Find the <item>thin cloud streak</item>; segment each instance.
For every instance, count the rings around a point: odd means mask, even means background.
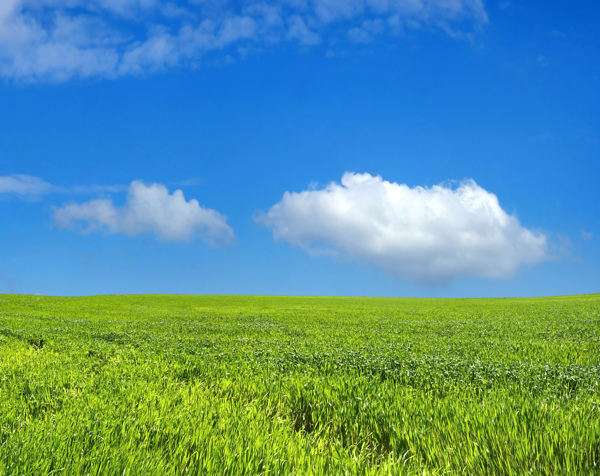
[[[195,65],[208,55],[223,52],[223,56],[242,52],[250,45],[257,49],[272,47],[282,42],[294,42],[303,47],[314,46],[326,40],[335,41],[346,38],[353,42],[370,42],[377,36],[396,35],[407,29],[430,28],[457,37],[468,35],[488,22],[482,0],[400,0],[392,2],[385,0],[323,0],[247,1],[243,2],[190,0],[176,3],[164,0],[3,0],[0,4],[0,76],[25,81],[65,81],[75,78],[103,77],[108,78],[136,74],[146,74],[182,65]]]
[[[13,175],[0,176],[0,195],[6,195],[17,198],[28,200],[34,199],[39,200],[43,196],[54,194],[89,194],[126,192],[129,186],[121,185],[81,185],[66,187],[54,185],[38,177],[25,174],[11,174]]]
[[[14,196],[27,197],[36,197],[58,191],[58,188],[40,178],[34,176],[23,174],[12,174],[14,175],[0,176],[0,194],[6,194]]]

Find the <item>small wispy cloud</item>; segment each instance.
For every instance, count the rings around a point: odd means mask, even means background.
[[[591,240],[594,236],[595,235],[591,232],[585,231],[581,231],[580,236],[581,240],[587,241]]]
[[[478,276],[496,278],[510,276],[523,264],[533,265],[550,259],[548,238],[543,234],[524,228],[515,216],[507,214],[501,207],[496,196],[481,187],[471,180],[463,182],[456,188],[440,185],[429,188],[416,187],[385,181],[381,177],[368,174],[345,173],[340,184],[333,182],[323,189],[298,192],[286,192],[280,202],[256,217],[256,221],[271,229],[274,239],[301,248],[314,255],[325,255],[374,264],[390,274],[408,281],[426,284],[444,282],[465,276]]]
[[[54,185],[38,177],[24,174],[11,174],[13,175],[0,176],[0,197],[2,195],[29,200],[37,200],[46,195],[55,194],[87,194],[123,192],[128,190],[128,187],[123,185],[81,185],[67,187]]]
[[[458,37],[464,36],[449,24],[474,31],[489,20],[482,0],[311,0],[248,0],[241,2],[230,0],[209,1],[189,0],[175,2],[165,0],[1,0],[0,5],[0,76],[28,81],[64,81],[74,78],[101,77],[112,78],[125,75],[150,73],[179,65],[196,64],[210,54],[221,54],[226,58],[251,46],[258,50],[288,41],[305,47],[347,38],[354,42],[369,42],[376,35],[394,35],[403,30],[427,27]]]
[[[133,181],[129,187],[124,206],[116,206],[111,199],[96,199],[81,203],[70,203],[54,209],[54,217],[57,227],[77,230],[84,234],[96,232],[104,232],[112,234],[124,234],[132,236],[149,233],[164,241],[186,241],[198,237],[213,247],[234,243],[234,234],[232,229],[227,223],[227,218],[215,210],[203,207],[194,199],[187,201],[182,191],[178,189],[171,194],[163,184],[146,185],[141,181]]]
[[[542,54],[538,54],[536,57],[536,61],[538,64],[539,65],[543,67],[547,67],[548,66],[548,62],[546,56]]]
[[[27,199],[36,199],[46,194],[57,191],[58,188],[38,177],[22,174],[12,174],[14,175],[0,176],[0,195],[4,194],[7,195]]]
[[[62,228],[76,229],[85,234],[100,231],[133,235],[145,233],[153,233],[160,239],[166,241],[185,241],[199,237],[214,247],[234,242],[233,230],[226,222],[226,217],[214,210],[203,207],[194,199],[186,201],[181,190],[177,190],[171,195],[163,184],[146,185],[141,181],[135,181],[128,185],[80,185],[67,187],[54,185],[38,177],[24,174],[0,176],[0,198],[16,198],[29,201],[38,201],[49,195],[98,195],[102,196],[127,192],[126,203],[121,207],[114,205],[112,198],[101,198],[79,203],[69,203],[61,207],[54,207],[54,218],[57,225]],[[176,183],[179,187],[196,185],[202,182],[197,179],[190,179]]]

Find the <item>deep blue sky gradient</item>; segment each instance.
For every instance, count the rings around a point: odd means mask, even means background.
[[[150,235],[133,237],[103,234],[83,235],[54,226],[51,207],[100,196],[53,194],[34,201],[0,196],[0,291],[68,295],[143,293],[505,297],[600,292],[600,13],[598,2],[515,2],[500,9],[499,2],[485,2],[489,22],[469,40],[452,38],[439,31],[408,31],[404,36],[380,38],[368,45],[338,45],[332,58],[328,44],[302,48],[285,44],[228,63],[215,55],[197,68],[179,67],[140,76],[27,83],[6,79],[0,85],[0,175],[29,174],[61,187],[126,184],[136,179],[161,183],[227,215],[236,235],[236,245],[214,250],[200,241],[165,243]],[[422,286],[403,282],[372,266],[307,255],[304,251],[273,241],[270,231],[253,221],[253,216],[278,202],[285,191],[303,191],[313,182],[323,186],[340,178],[345,171],[365,172],[414,187],[472,178],[483,188],[497,195],[504,210],[516,214],[524,227],[543,230],[559,248],[557,260],[520,269],[514,277],[502,279],[464,278],[447,285]],[[123,202],[124,194],[110,194],[118,204]]]

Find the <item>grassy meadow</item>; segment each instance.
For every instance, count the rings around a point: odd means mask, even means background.
[[[524,475],[600,474],[600,295],[526,299],[414,299],[206,296],[110,296],[71,298],[0,295],[0,475],[176,475],[180,474],[351,475],[409,475],[464,474]]]

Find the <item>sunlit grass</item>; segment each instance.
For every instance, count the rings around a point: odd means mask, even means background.
[[[69,298],[0,295],[0,474],[233,474],[600,474],[600,295],[504,300],[448,300],[202,296],[117,296]]]

